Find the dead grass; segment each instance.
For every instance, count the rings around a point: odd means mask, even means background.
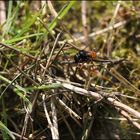
[[[14,3],[10,1],[7,7],[7,17],[4,24],[0,28],[1,33],[0,54],[0,107],[1,114],[0,115],[1,121],[0,123],[1,133],[0,137],[4,139],[12,138],[23,139],[104,139],[139,139],[140,121],[140,108],[139,110],[140,101],[139,97],[140,91],[140,62],[139,58],[140,54],[140,49],[139,45],[140,41],[139,36],[140,32],[139,29],[140,23],[139,18],[140,3],[133,1],[126,2],[122,1],[102,2],[98,1],[92,2],[55,2],[50,1],[46,3],[40,2],[36,5],[34,0],[32,3],[19,1]],[[96,50],[97,54],[96,59],[112,61],[105,63],[96,61],[92,61],[85,63],[73,63],[74,57],[79,50],[84,50],[89,51]],[[125,60],[120,62],[117,61],[123,59]]]

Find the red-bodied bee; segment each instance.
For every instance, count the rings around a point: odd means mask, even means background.
[[[102,63],[116,64],[125,60],[123,57],[123,59],[115,60],[110,60],[108,59],[104,60],[106,59],[97,58],[97,54],[96,51],[90,51],[80,50],[76,55],[75,53],[74,60],[75,61],[68,61],[70,62],[66,61],[61,63],[62,64],[69,64],[80,63],[93,62],[91,61]]]
[[[75,64],[76,63],[80,63],[87,62],[91,61],[96,58],[96,52],[94,51],[89,51],[89,52],[84,50],[80,50],[74,57]]]
[[[105,63],[116,64],[120,62],[124,61],[124,58],[119,60],[110,60],[106,59],[108,60],[102,59],[97,58],[97,53],[94,51],[90,51],[80,50],[74,57],[75,64],[76,63],[78,63],[91,62],[91,61]]]

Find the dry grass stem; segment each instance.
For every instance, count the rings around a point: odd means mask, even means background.
[[[119,139],[139,139],[140,121],[140,109],[139,107],[140,101],[139,97],[140,93],[140,65],[139,61],[140,51],[139,47],[140,45],[140,18],[139,14],[140,8],[140,2],[119,1],[98,1],[90,2],[84,0],[80,2],[74,1],[40,1],[0,1],[0,55],[0,129],[0,139],[46,139]]]
[[[75,117],[76,119],[80,119],[82,118],[71,109],[61,100],[57,97],[55,98],[57,102],[62,106],[60,107],[63,107],[66,112],[73,118]]]
[[[48,6],[51,13],[54,17],[58,17],[56,16],[58,15],[54,7],[53,6],[52,2],[50,0],[46,1],[48,2]]]
[[[52,139],[57,139],[58,137],[59,136],[55,134],[57,134],[56,131],[57,131],[55,127],[53,125],[49,116],[49,114],[46,107],[45,100],[45,95],[42,95],[43,105],[46,117],[47,119],[49,129],[50,128],[52,136]]]
[[[129,114],[122,110],[120,110],[120,112],[131,124],[140,130],[140,124],[134,120],[133,120]]]
[[[105,98],[103,97],[99,94],[95,92],[89,91],[86,90],[69,84],[62,83],[63,87],[64,87],[75,92],[76,93],[80,94],[80,95],[92,97],[97,100]],[[140,114],[139,112],[124,104],[120,102],[113,98],[109,97],[107,97],[106,100],[111,104],[116,107],[121,108],[123,110],[124,110],[132,115],[136,118],[140,119]]]
[[[132,91],[137,94],[140,94],[140,90],[138,89],[127,80],[121,75],[113,68],[111,68],[110,71],[111,74],[117,79],[127,88],[131,91]]]
[[[56,109],[55,100],[53,98],[55,97],[52,97],[51,99],[51,103],[52,117],[52,123],[54,127],[55,131],[55,139],[59,139],[59,135],[58,126],[57,111]]]
[[[0,1],[0,24],[3,24],[6,20],[6,12],[5,1],[1,0],[3,1]]]
[[[43,73],[43,77],[44,77],[47,70],[49,66],[50,62],[51,59],[53,54],[58,41],[61,34],[62,33],[59,33],[56,38],[52,49],[49,57],[48,58],[47,63],[45,67],[45,69]]]
[[[123,21],[119,22],[113,25],[114,26],[110,25],[109,27],[103,29],[89,34],[88,37],[91,38],[95,36],[100,35],[104,33],[109,32],[111,30],[113,30],[125,25],[128,21]],[[68,43],[71,43],[84,40],[85,36],[82,36],[78,38],[74,38],[74,40],[70,39],[72,40],[67,40]],[[63,41],[59,41],[60,44],[63,44]]]

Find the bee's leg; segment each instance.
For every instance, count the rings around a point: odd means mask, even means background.
[[[77,67],[79,69],[83,69],[84,65],[84,63],[79,63]]]

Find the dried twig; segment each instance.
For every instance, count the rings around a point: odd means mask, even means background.
[[[88,91],[84,89],[68,84],[64,83],[62,83],[63,87],[65,87],[67,89],[74,91],[74,92],[84,96],[87,96],[92,97],[97,100],[103,99],[104,97],[100,95],[100,94],[96,92]],[[136,118],[140,119],[140,114],[139,112],[124,104],[120,102],[115,99],[110,97],[106,97],[106,99],[105,97],[106,101],[114,106],[119,108],[129,113]]]
[[[92,38],[92,37],[105,33],[109,31],[120,27],[124,25],[129,21],[127,20],[123,21],[121,21],[113,25],[114,26],[110,25],[109,27],[103,29],[89,34],[88,37]],[[70,43],[83,40],[83,39],[86,37],[82,36],[78,38],[73,39],[75,40],[72,39],[67,41],[69,43]],[[63,41],[59,41],[60,44],[63,44]]]
[[[140,113],[139,112],[124,104],[110,97],[108,97],[107,100],[108,102],[116,107],[120,108],[120,109],[124,110],[129,113],[136,118],[140,119]]]
[[[3,46],[10,49],[15,51],[28,57],[32,59],[37,60],[35,57],[29,54],[23,52],[19,50],[8,45],[4,44],[0,42],[0,46]]]
[[[66,112],[73,118],[75,117],[77,119],[81,119],[81,117],[71,109],[61,100],[57,97],[55,98],[57,102],[62,106],[60,107],[63,107]]]
[[[57,13],[53,6],[51,1],[50,0],[46,1],[48,2],[48,6],[52,15],[55,17],[57,17],[58,14]]]
[[[19,138],[21,138],[21,135],[17,133],[11,131],[12,134]],[[22,137],[22,140],[28,140],[28,138],[24,137]]]
[[[53,33],[45,23],[38,17],[36,18],[40,21],[38,22],[42,22],[41,23],[48,32],[52,37],[55,41],[55,35],[54,37]]]
[[[109,35],[107,41],[108,39],[107,44],[107,56],[110,57],[112,51],[112,47],[113,37],[114,30],[110,30]],[[114,26],[115,22],[115,19],[119,10],[121,1],[118,1],[117,5],[112,18],[110,22],[110,25],[113,26]]]
[[[57,137],[55,134],[57,134],[54,132],[56,132],[54,127],[49,116],[49,114],[47,110],[47,108],[45,102],[45,95],[42,96],[43,104],[43,105],[45,113],[48,123],[48,125],[51,131],[52,136],[52,140],[53,138],[54,140],[58,138]]]
[[[140,130],[140,124],[132,119],[129,114],[122,110],[120,110],[118,109],[121,114],[134,126]]]
[[[132,91],[137,94],[140,94],[140,90],[138,89],[127,80],[121,75],[113,68],[111,68],[110,71],[111,74],[122,83],[125,87],[131,91]]]
[[[55,102],[54,97],[51,98],[51,103],[52,117],[52,121],[55,131],[55,139],[59,139],[59,135],[58,126],[57,113]]]
[[[6,18],[6,13],[5,2],[6,1],[2,0],[0,2],[0,24],[3,24],[5,22]]]
[[[49,66],[51,58],[53,54],[54,50],[56,46],[61,33],[59,33],[56,38],[52,49],[49,57],[47,61],[47,63],[45,67],[45,69],[43,73],[43,77],[45,77],[45,74]]]

